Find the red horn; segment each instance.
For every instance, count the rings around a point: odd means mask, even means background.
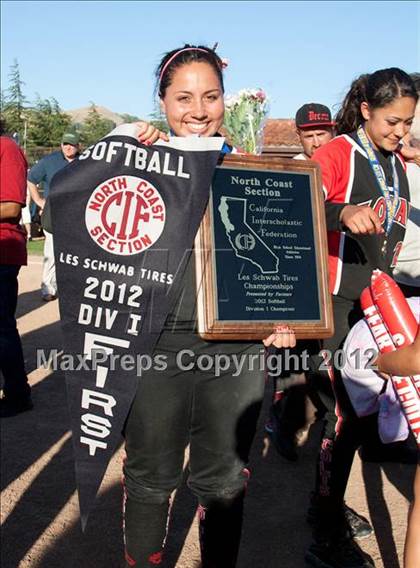
[[[377,269],[373,274],[371,287],[365,288],[360,297],[360,301],[366,320],[381,353],[393,351],[399,346],[411,343],[416,335],[418,325],[405,298],[402,294],[398,286],[391,278]],[[419,447],[420,447],[420,395],[417,377],[392,377],[391,378],[395,390],[399,398],[402,408]],[[400,339],[401,343],[397,343],[396,339]]]
[[[418,324],[407,301],[398,285],[390,276],[379,270],[375,270],[372,275],[371,286],[372,297],[397,347],[411,344],[414,340],[417,334],[418,328]]]

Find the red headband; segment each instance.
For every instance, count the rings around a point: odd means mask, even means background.
[[[174,53],[168,60],[163,67],[160,74],[159,79],[159,85],[161,82],[164,74],[166,70],[172,61],[181,53],[187,51],[198,51],[206,53],[209,53],[209,50],[201,48],[195,47],[186,47],[188,48],[183,48]]]

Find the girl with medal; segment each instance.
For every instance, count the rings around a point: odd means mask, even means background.
[[[344,497],[355,451],[366,439],[366,432],[371,432],[376,443],[376,415],[369,424],[356,416],[342,382],[340,374],[340,350],[351,327],[363,317],[359,302],[360,293],[370,282],[372,271],[377,268],[389,274],[395,265],[403,240],[409,209],[409,193],[404,161],[399,153],[400,141],[409,130],[414,117],[417,95],[415,86],[409,75],[397,68],[390,68],[363,75],[353,82],[336,118],[338,137],[316,151],[313,157],[321,166],[328,232],[330,288],[333,298],[335,333],[333,337],[324,341],[320,355],[312,360],[311,380],[327,410],[317,467],[315,488],[308,515],[314,527],[314,541],[307,551],[305,557],[309,564],[326,568],[367,568],[373,566],[372,560],[365,556],[353,539],[367,537],[373,530],[367,521],[345,506]],[[396,461],[404,460],[404,456],[394,455]],[[396,446],[388,450],[398,452],[401,448]]]
[[[264,392],[264,371],[256,371],[246,363],[238,375],[231,368],[217,376],[213,369],[203,369],[196,363],[188,370],[183,369],[178,358],[179,353],[189,349],[190,360],[199,361],[201,355],[212,358],[222,354],[240,357],[255,356],[263,350],[263,344],[255,342],[206,342],[197,335],[195,315],[195,262],[191,254],[179,288],[179,297],[169,314],[154,351],[165,355],[166,369],[158,371],[153,370],[141,376],[136,396],[125,425],[126,457],[124,465],[125,502],[124,527],[126,567],[144,568],[160,565],[167,531],[171,494],[182,481],[185,447],[190,446],[188,484],[198,499],[200,545],[203,568],[235,568],[240,541],[244,495],[249,472],[246,468],[248,455],[255,431]],[[157,69],[157,92],[173,136],[217,136],[224,119],[223,63],[215,51],[206,47],[187,45],[166,54]],[[138,141],[148,145],[168,137],[148,123],[139,123]],[[289,347],[295,342],[279,328],[263,341],[265,346]],[[232,152],[226,143],[221,152]]]

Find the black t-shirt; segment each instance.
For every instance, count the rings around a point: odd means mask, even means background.
[[[207,341],[199,337],[197,329],[197,302],[194,250],[187,261],[185,271],[176,291],[176,300],[167,317],[164,327],[156,345],[156,350],[175,352],[185,348],[191,349],[196,353],[205,353],[210,354],[222,353],[229,354],[249,352],[256,353],[264,348],[260,339],[253,342],[231,341]]]

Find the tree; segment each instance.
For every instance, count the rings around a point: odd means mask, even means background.
[[[3,114],[5,107],[6,103],[6,99],[5,92],[4,90],[0,90],[0,109],[2,114]]]
[[[164,114],[158,106],[156,106],[155,110],[151,113],[149,115],[149,122],[154,126],[160,130],[164,132],[169,133],[169,127],[167,123],[166,118]]]
[[[6,127],[9,132],[14,135],[17,135],[19,140],[22,141],[25,129],[25,125],[24,106],[26,102],[26,99],[23,93],[23,87],[25,83],[22,81],[19,68],[18,61],[15,59],[9,73],[10,85],[6,92],[2,102],[2,114],[6,123]]]
[[[0,90],[0,109],[1,119],[4,131],[6,131],[6,121],[5,110],[6,104],[5,99],[6,99],[4,90]]]
[[[29,113],[29,128],[28,137],[29,141],[32,146],[39,146],[54,147],[59,145],[63,134],[71,128],[71,118],[62,111],[57,100],[53,96],[48,99],[43,99],[38,95],[34,106]]]
[[[116,126],[114,122],[108,119],[101,117],[97,110],[95,103],[91,102],[89,113],[81,128],[80,135],[81,133],[81,140],[85,145],[89,145],[99,140],[111,131]]]
[[[126,113],[120,114],[120,115],[124,123],[131,123],[140,121],[141,119],[135,115],[133,115]]]
[[[156,108],[153,112],[149,114],[147,120],[151,124],[160,130],[167,133],[169,132],[169,128],[165,116],[157,105]],[[120,115],[124,122],[124,123],[128,123],[137,122],[144,120],[134,115],[124,113]]]

